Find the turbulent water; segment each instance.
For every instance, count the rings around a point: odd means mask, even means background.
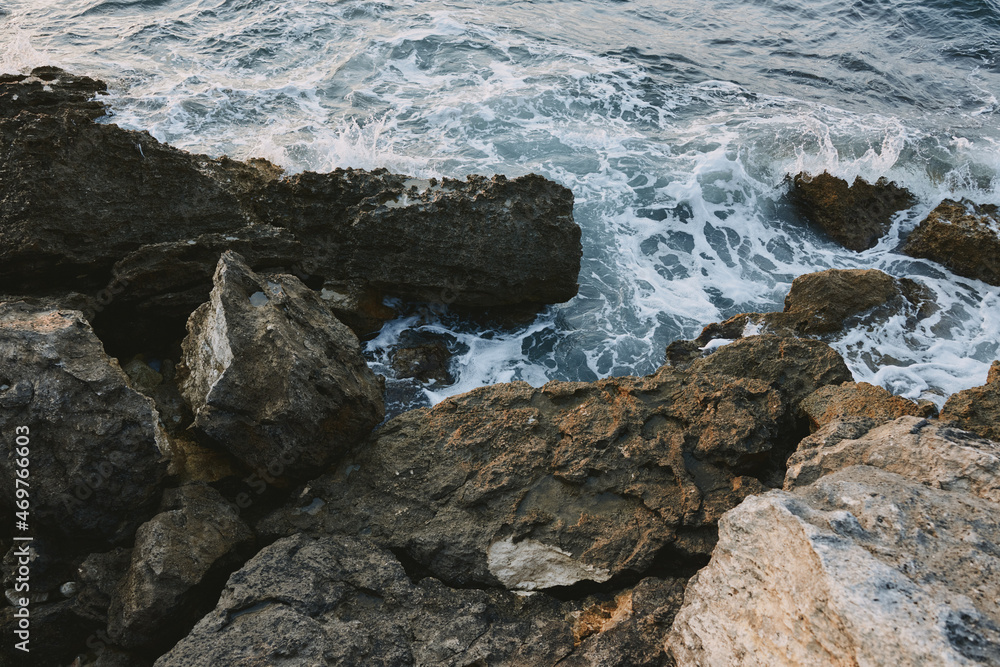
[[[573,189],[585,249],[578,296],[516,329],[489,330],[438,307],[410,307],[367,346],[373,365],[384,373],[389,348],[407,328],[445,335],[454,349],[456,384],[436,391],[396,390],[396,402],[436,400],[483,384],[520,379],[538,385],[549,379],[585,380],[652,371],[664,361],[664,345],[738,312],[777,310],[794,277],[826,268],[876,268],[925,283],[935,294],[939,310],[912,330],[897,318],[873,330],[851,332],[835,343],[856,376],[905,396],[935,399],[984,382],[989,362],[1000,353],[1000,289],[956,276],[934,263],[908,258],[897,251],[901,240],[944,196],[1000,204],[1000,8],[998,0],[798,0],[520,0],[414,0],[386,3],[358,0],[0,0],[0,72],[52,64],[109,81],[115,122],[193,151],[237,157],[265,156],[290,171],[385,167],[421,177],[540,173]],[[886,176],[917,193],[919,204],[898,215],[891,231],[874,249],[859,253],[844,250],[802,224],[785,202],[787,173],[825,170],[848,179]]]

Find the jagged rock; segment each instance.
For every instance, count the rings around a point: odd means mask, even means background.
[[[644,572],[664,549],[674,549],[686,563],[697,563],[712,548],[715,519],[747,495],[764,491],[763,479],[781,485],[785,457],[807,431],[791,398],[812,391],[824,381],[839,381],[846,370],[837,354],[819,342],[782,340],[773,346],[763,339],[733,345],[750,355],[746,364],[706,364],[714,372],[685,372],[666,366],[652,376],[614,378],[591,383],[549,383],[539,390],[522,383],[496,385],[447,399],[432,409],[413,410],[392,420],[353,459],[343,462],[334,473],[312,481],[291,504],[257,524],[264,535],[279,536],[302,530],[366,535],[389,548],[402,550],[438,577],[453,585],[499,585],[510,589],[535,590]],[[754,378],[754,374],[788,384],[788,395]]]
[[[400,342],[400,346],[392,350],[391,355],[392,366],[398,379],[414,378],[423,383],[435,383],[441,386],[451,385],[455,380],[450,373],[448,367],[452,355],[446,343],[439,339],[414,337],[413,344],[406,343],[404,336]]]
[[[558,603],[546,597],[520,598],[506,592],[450,589],[430,578],[412,583],[394,556],[361,538],[326,536],[316,539],[295,535],[267,547],[231,577],[215,610],[200,621],[189,635],[156,662],[156,667],[205,667],[251,661],[272,665],[391,665],[414,664],[466,665],[477,664],[554,664],[573,650],[573,636]]]
[[[819,341],[790,338],[773,335],[757,335],[742,339],[719,348],[711,354],[692,363],[689,369],[693,372],[718,374],[739,378],[752,378],[764,381],[786,396],[791,405],[798,406],[805,397],[825,385],[836,385],[852,381],[853,377],[840,355],[826,344]]]
[[[322,298],[327,304],[338,319],[354,331],[360,339],[368,338],[378,333],[384,323],[395,316],[393,309],[384,305],[382,295],[375,289],[356,284],[329,281],[324,284],[320,293]]]
[[[79,589],[73,599],[73,611],[78,616],[97,621],[101,627],[107,627],[108,611],[115,591],[128,570],[131,561],[132,549],[118,548],[108,552],[89,554],[79,566],[76,581]]]
[[[939,422],[907,416],[871,430],[860,436],[837,439],[806,439],[789,459],[784,488],[789,490],[805,486],[825,475],[853,465],[869,466],[905,475],[914,480],[935,488],[964,491],[995,503],[1000,503],[1000,445]]]
[[[860,251],[873,247],[890,228],[893,215],[913,205],[915,200],[910,192],[882,178],[872,185],[859,177],[850,185],[844,180],[824,172],[813,177],[801,172],[791,180],[790,199],[800,215],[819,227],[838,243],[851,250]]]
[[[10,435],[0,441],[0,493],[7,508],[14,507],[17,427],[27,427],[30,446],[31,519],[34,527],[47,529],[77,541],[76,548],[88,541],[118,542],[131,536],[139,524],[154,513],[166,467],[164,456],[168,444],[152,401],[133,389],[117,363],[109,358],[79,311],[39,309],[24,303],[0,303],[0,431]]]
[[[1000,662],[1000,577],[1000,557],[994,545],[1000,544],[1000,506],[964,492],[935,489],[891,472],[863,466],[843,469],[793,493],[778,491],[749,498],[719,521],[719,542],[710,564],[691,579],[667,645],[680,665],[969,665]]]
[[[69,285],[89,293],[99,290],[116,299],[132,289],[131,301],[156,320],[143,324],[149,332],[173,310],[182,309],[211,287],[207,272],[222,249],[260,252],[264,264],[295,259],[298,272],[317,280],[347,281],[381,293],[454,305],[495,306],[560,302],[575,296],[582,251],[579,227],[572,221],[573,197],[569,190],[534,174],[515,179],[471,177],[467,180],[420,181],[384,171],[338,170],[329,174],[302,173],[282,180],[280,169],[264,160],[237,161],[191,154],[160,143],[148,134],[92,122],[104,112],[102,103],[91,99],[105,84],[49,68],[27,76],[3,76],[0,87],[0,292],[40,294]],[[144,301],[141,295],[157,288],[167,289]],[[287,231],[269,233],[268,224]]]
[[[943,265],[958,275],[983,281],[993,285],[1000,285],[1000,216],[995,205],[977,205],[967,200],[957,201],[946,199],[909,235],[903,248],[904,253],[913,257],[929,259]]]
[[[895,396],[885,389],[863,382],[859,383],[850,382],[840,385],[828,385],[821,387],[801,401],[801,408],[809,418],[811,427],[815,430],[831,422],[849,417],[867,417],[878,423],[882,423],[894,420],[905,415],[924,416],[922,408],[915,403],[899,396]]]
[[[940,414],[942,420],[956,422],[960,427],[996,441],[1000,441],[1000,361],[994,361],[989,372],[986,385],[958,392],[949,397]]]
[[[183,346],[186,375],[179,381],[181,392],[193,409],[196,426],[252,468],[303,478],[315,476],[370,432],[383,416],[382,386],[361,356],[358,338],[329,312],[319,296],[291,275],[260,276],[251,271],[237,254],[227,251],[219,261],[210,300],[191,316]]]
[[[251,543],[254,536],[238,515],[238,511],[211,487],[201,484],[190,484],[164,494],[164,510],[138,529],[129,569],[117,587],[109,610],[108,633],[123,648],[157,647],[166,649],[190,628],[196,618],[212,607],[214,599],[202,599],[206,585],[211,590],[212,579],[227,576],[242,560],[240,552]]]
[[[19,667],[23,665],[28,667],[69,665],[74,658],[79,648],[84,646],[87,638],[100,630],[99,623],[75,616],[72,607],[73,601],[65,599],[41,604],[29,605],[29,653],[23,653],[14,648],[14,643],[22,640],[14,633],[19,626],[19,619],[14,617],[15,607],[4,605],[0,608],[0,633],[5,643],[0,657],[5,667]]]
[[[267,185],[257,200],[259,215],[265,222],[290,229],[304,244],[306,270],[332,280],[360,282],[383,293],[429,302],[473,306],[486,306],[562,302],[575,296],[582,249],[580,228],[572,222],[573,196],[570,190],[534,174],[515,178],[470,176],[465,182],[451,179],[421,181],[379,170],[369,173],[351,170],[337,170],[329,174],[304,173]]]

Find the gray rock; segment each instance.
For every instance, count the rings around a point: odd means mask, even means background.
[[[129,569],[115,591],[109,611],[108,633],[123,648],[158,647],[166,649],[187,630],[197,616],[211,606],[214,600],[199,600],[200,587],[214,576],[225,576],[242,562],[241,551],[247,548],[253,539],[252,533],[239,517],[236,509],[211,487],[201,484],[191,484],[167,492],[164,497],[165,510],[139,527]]]
[[[106,627],[109,607],[120,582],[128,570],[131,561],[132,549],[118,548],[110,552],[89,554],[78,567],[77,576],[78,592],[73,598],[73,610],[78,616],[98,621],[101,627]]]
[[[183,346],[185,368],[178,385],[193,411],[197,427],[248,465],[276,476],[284,474],[301,478],[314,477],[369,433],[384,416],[382,386],[360,355],[360,345],[355,335],[332,315],[319,296],[291,275],[260,276],[250,270],[237,253],[226,252],[219,261],[210,300],[191,316]]]
[[[710,564],[691,580],[667,644],[680,665],[971,665],[1000,663],[1000,552],[1000,506],[962,491],[936,489],[884,470],[858,465],[836,472],[794,492],[777,491],[749,498],[719,521],[719,541]]]
[[[23,427],[29,431],[31,502],[32,524],[68,537],[115,542],[125,540],[155,511],[166,466],[163,456],[168,445],[152,401],[133,389],[116,361],[109,358],[79,311],[41,309],[22,303],[0,303],[0,431],[11,435],[0,442],[0,495],[6,508],[14,507],[16,460],[16,429]]]

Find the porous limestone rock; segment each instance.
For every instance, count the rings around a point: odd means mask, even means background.
[[[943,407],[940,417],[942,421],[953,421],[964,429],[972,431],[982,436],[1000,442],[1000,361],[994,361],[989,371],[986,384],[952,394]]]
[[[833,421],[851,417],[868,417],[880,423],[890,421],[906,415],[923,416],[923,408],[914,402],[892,394],[886,389],[863,382],[859,383],[848,382],[841,385],[828,385],[821,387],[804,399],[800,406],[809,418],[811,427],[817,429]]]
[[[191,316],[183,345],[185,370],[180,379],[180,390],[195,414],[195,426],[252,468],[269,471],[271,476],[288,475],[301,478],[315,476],[370,432],[384,415],[381,384],[362,358],[357,337],[334,317],[318,295],[291,275],[260,276],[250,270],[240,256],[227,250],[218,263],[210,299]]]
[[[960,490],[936,489],[886,470],[859,466],[843,469],[794,492],[776,491],[749,498],[719,521],[719,540],[710,564],[692,579],[666,645],[680,665],[786,666],[813,665],[978,665],[1000,663],[1000,552],[1000,506]]]
[[[983,281],[993,285],[1000,285],[1000,218],[997,207],[992,205],[977,205],[967,200],[957,201],[946,199],[909,235],[903,248],[904,253],[913,257],[929,259],[943,265],[958,275]]]
[[[116,543],[131,537],[137,526],[155,511],[167,465],[164,455],[168,444],[152,401],[134,389],[116,361],[109,358],[80,311],[51,309],[22,302],[0,302],[0,432],[7,434],[0,442],[0,499],[7,510],[15,508],[17,461],[25,458],[16,454],[17,434],[28,437],[32,528],[48,530],[69,540]]]
[[[190,628],[198,617],[213,606],[214,599],[203,600],[205,592],[200,590],[214,578],[223,580],[241,561],[241,551],[249,546],[254,536],[233,507],[212,487],[202,484],[190,484],[165,493],[163,510],[138,529],[129,568],[117,587],[109,609],[108,634],[124,648],[168,648]]]

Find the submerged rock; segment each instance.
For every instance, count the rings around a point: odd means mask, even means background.
[[[984,437],[1000,442],[1000,361],[994,361],[989,371],[986,385],[958,392],[949,397],[941,412],[940,418],[944,421],[953,421],[964,429],[972,431]]]
[[[802,216],[820,228],[839,244],[851,250],[860,251],[873,247],[889,230],[893,215],[914,205],[915,199],[910,192],[882,178],[872,185],[859,177],[850,185],[844,180],[824,172],[813,177],[801,172],[791,180],[790,198],[793,204]]]
[[[207,485],[191,484],[165,494],[163,511],[139,528],[129,568],[117,588],[110,607],[108,629],[110,637],[125,648],[169,648],[193,623],[196,617],[211,608],[215,598],[201,599],[207,593],[217,593],[218,589],[211,590],[212,578],[224,577],[242,562],[240,551],[248,546],[253,538],[251,531],[239,518],[237,511],[216,491]],[[208,585],[209,591],[200,590]]]
[[[75,540],[115,543],[129,538],[140,523],[151,516],[159,499],[160,485],[166,471],[167,442],[152,401],[134,389],[117,363],[106,355],[101,344],[80,312],[39,308],[23,303],[0,303],[0,431],[10,435],[0,442],[0,493],[7,508],[15,507],[15,481],[17,435],[26,435],[30,452],[31,510],[32,525]]]
[[[719,520],[719,541],[710,564],[691,580],[667,644],[679,664],[720,665],[959,665],[992,664],[1000,661],[1000,579],[996,578],[1000,557],[993,545],[1000,543],[1000,506],[958,490],[936,489],[894,473],[864,466],[843,469],[794,492],[776,491],[748,499]]]
[[[384,416],[381,384],[362,358],[358,338],[332,315],[319,296],[291,275],[260,276],[250,270],[239,255],[227,251],[218,263],[210,299],[191,316],[183,345],[185,373],[180,380],[180,390],[195,414],[195,426],[255,470],[270,470],[271,476],[287,475],[301,479],[316,475],[369,433]]]
[[[643,574],[664,553],[676,553],[682,568],[697,564],[712,547],[716,518],[750,494],[765,491],[765,480],[780,485],[785,457],[807,431],[794,401],[827,381],[842,381],[846,369],[837,354],[817,341],[762,340],[733,345],[732,365],[719,363],[687,372],[664,366],[654,376],[613,378],[592,383],[549,383],[539,390],[520,382],[486,387],[395,418],[377,432],[371,443],[331,474],[311,482],[293,503],[257,524],[265,535],[278,536],[301,530],[366,535],[385,547],[400,550],[448,584],[497,586],[528,591]],[[742,347],[751,359],[736,363]],[[784,377],[787,393],[776,387]]]
[[[444,340],[425,336],[411,336],[408,342],[405,336],[400,345],[391,351],[391,362],[397,379],[413,378],[423,383],[435,383],[441,386],[451,385],[455,381],[449,370],[449,364],[452,354]]]
[[[979,280],[994,285],[1000,285],[1000,216],[995,205],[978,205],[966,200],[958,201],[946,199],[909,235],[903,248],[904,253],[913,257],[928,259],[940,263],[958,275]]]

